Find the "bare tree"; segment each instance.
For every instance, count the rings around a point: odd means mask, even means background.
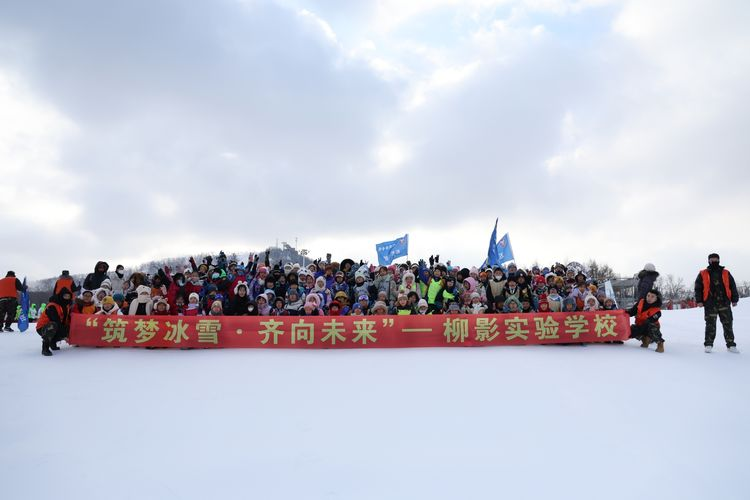
[[[592,279],[596,280],[601,283],[608,280],[614,279],[618,277],[617,273],[607,264],[599,264],[594,260],[589,260],[586,266],[588,270],[588,274]]]
[[[691,292],[684,282],[683,278],[676,278],[670,274],[665,277],[660,275],[655,284],[656,288],[661,291],[663,297],[667,300],[683,300],[689,298]]]

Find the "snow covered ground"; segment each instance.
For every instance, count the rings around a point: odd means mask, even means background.
[[[704,354],[702,310],[666,312],[662,322],[667,342],[664,355],[641,349],[634,340],[622,345],[314,351],[266,350],[153,350],[73,348],[66,346],[51,358],[42,358],[37,334],[0,333],[0,499],[34,499],[390,499],[571,498],[580,499],[750,499],[750,479],[744,476],[750,456],[750,302],[744,301],[734,311],[739,355],[726,352],[720,332],[714,354]]]

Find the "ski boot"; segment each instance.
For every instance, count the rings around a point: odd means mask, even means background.
[[[42,351],[42,355],[47,356],[52,356],[53,354],[50,349],[50,343],[48,339],[44,338],[43,340]]]

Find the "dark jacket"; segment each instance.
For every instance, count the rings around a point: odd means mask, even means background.
[[[652,271],[642,270],[637,274],[638,281],[636,291],[636,302],[641,299],[645,298],[645,297],[649,290],[653,289],[656,281],[660,274],[656,271]]]
[[[248,310],[248,306],[250,303],[250,299],[248,295],[246,295],[243,297],[239,295],[235,295],[229,302],[228,315],[237,316],[246,316],[251,314]]]
[[[90,290],[94,291],[100,288],[102,283],[108,276],[107,271],[109,267],[107,263],[103,261],[98,261],[94,269],[94,272],[87,275],[83,283],[82,289],[86,290]],[[102,265],[106,270],[102,273],[97,270]]]
[[[709,266],[707,269],[709,273],[710,287],[708,298],[704,301],[704,286],[702,277],[699,272],[695,282],[695,296],[696,302],[701,303],[708,307],[725,307],[732,303],[738,302],[739,298],[739,294],[733,276],[729,272],[729,284],[731,297],[727,297],[722,275],[725,267],[718,265],[713,267]]]
[[[643,308],[643,312],[650,310],[648,309],[656,308],[660,309],[662,305],[662,298],[661,294],[657,292],[656,294],[657,298],[656,302],[653,304],[648,304],[645,299],[645,293],[643,299],[639,299],[631,308],[627,310],[628,315],[632,317],[637,315],[638,311],[638,305],[641,300],[643,300],[644,304]],[[658,312],[652,316],[648,318],[647,323],[657,323],[661,316],[661,312]],[[648,289],[646,293],[648,293]]]

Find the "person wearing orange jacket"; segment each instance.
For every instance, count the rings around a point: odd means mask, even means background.
[[[23,284],[16,277],[14,271],[8,271],[5,278],[0,279],[0,327],[4,324],[4,331],[9,332],[14,332],[10,325],[14,322],[18,303],[18,292],[23,291]]]
[[[72,296],[71,291],[66,288],[62,288],[59,293],[51,297],[45,309],[36,324],[37,333],[42,337],[42,355],[47,356],[52,356],[52,350],[60,350],[56,343],[68,337],[70,325],[70,319]]]
[[[631,326],[631,333],[630,338],[635,338],[642,341],[641,347],[647,348],[652,341],[657,343],[656,353],[664,353],[664,340],[660,330],[660,325],[659,320],[661,316],[662,297],[659,291],[655,289],[651,289],[646,293],[644,298],[641,299],[630,309],[626,312],[632,317],[635,316],[635,324]]]
[[[80,286],[76,285],[73,279],[70,275],[68,270],[62,270],[60,277],[56,280],[53,291],[53,295],[57,295],[63,288],[67,288],[73,294],[80,290]]]
[[[708,256],[708,268],[700,271],[695,282],[695,297],[698,307],[704,307],[704,317],[706,323],[704,349],[706,353],[711,353],[716,335],[716,322],[718,317],[722,324],[727,348],[730,352],[738,353],[733,332],[733,317],[731,307],[735,307],[739,300],[739,296],[735,281],[730,272],[720,265],[720,258],[717,253],[713,253]]]

